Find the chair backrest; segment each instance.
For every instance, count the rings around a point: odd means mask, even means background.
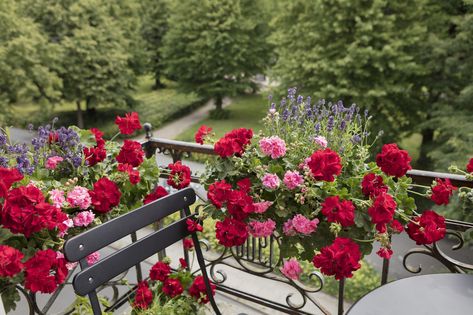
[[[186,220],[193,217],[189,208],[196,200],[196,194],[192,188],[188,188],[157,200],[91,229],[66,241],[64,245],[64,255],[69,262],[79,262],[82,270],[73,278],[73,286],[77,294],[83,296],[88,295],[95,315],[102,314],[96,291],[98,287],[144,260],[187,236],[192,235],[196,255],[207,288],[207,292],[212,306],[217,314],[220,314],[211,293],[211,289],[201,249],[196,233],[188,231]],[[181,219],[160,230],[152,233],[100,260],[92,266],[88,266],[86,257],[97,250],[101,249],[118,240],[177,211],[182,211]]]

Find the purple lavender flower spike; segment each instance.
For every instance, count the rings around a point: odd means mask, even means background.
[[[282,98],[281,103],[280,101],[280,106],[281,108],[285,107],[287,102],[286,98]]]
[[[311,105],[311,98],[309,95],[306,99],[306,106],[310,107]]]
[[[355,144],[361,142],[361,136],[357,134],[356,134],[352,137],[351,141],[353,141],[351,142]]]
[[[300,94],[297,98],[297,104],[301,104],[303,100],[303,96],[301,95]]]
[[[319,133],[321,125],[319,124],[321,123],[317,123],[315,126],[315,129],[314,127],[316,135]]]
[[[340,130],[344,130],[346,127],[346,120],[343,120],[340,124],[339,128]]]
[[[289,111],[286,109],[288,108],[284,109],[283,113],[282,114],[282,120],[285,121],[288,119],[289,115]]]
[[[327,129],[329,132],[332,131],[332,130],[334,126],[334,117],[332,116],[330,116],[327,123]]]
[[[2,146],[6,145],[7,141],[7,139],[6,135],[1,132],[0,133],[0,146]]]
[[[2,167],[7,168],[8,166],[9,161],[6,157],[0,156],[0,167]]]

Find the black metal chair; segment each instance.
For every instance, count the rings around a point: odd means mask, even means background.
[[[187,231],[186,219],[194,217],[189,208],[196,200],[196,194],[192,188],[188,188],[167,196],[107,222],[88,231],[67,240],[64,246],[64,254],[68,261],[80,263],[81,271],[73,278],[73,286],[76,293],[81,296],[88,295],[93,311],[95,315],[101,314],[101,309],[96,290],[105,283],[153,255],[187,236],[191,235],[194,245],[198,263],[202,273],[212,308],[217,315],[221,314],[212,295],[210,283],[206,270],[203,255],[196,233]],[[86,257],[92,253],[120,239],[177,211],[181,211],[181,219],[159,230],[148,235],[102,259],[93,265],[88,267]]]

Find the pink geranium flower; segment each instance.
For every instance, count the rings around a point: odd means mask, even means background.
[[[49,157],[46,162],[45,165],[46,168],[52,170],[56,169],[57,165],[64,160],[62,157],[56,156],[52,156],[54,157]]]
[[[56,208],[60,208],[62,207],[64,202],[65,202],[64,191],[57,189],[55,189],[49,192],[50,196],[50,199],[52,203]]]
[[[81,226],[85,227],[89,225],[94,220],[95,216],[95,214],[91,211],[83,211],[79,213],[78,213],[74,219],[73,220],[75,226]]]
[[[262,182],[265,187],[269,189],[274,189],[278,188],[280,184],[280,180],[278,176],[276,174],[272,174],[268,173],[263,176]]]
[[[255,237],[266,237],[270,236],[273,232],[275,230],[276,224],[273,220],[269,219],[266,221],[261,221],[263,222],[257,221],[251,221],[248,225],[250,234],[254,236]]]
[[[62,224],[64,227],[64,229],[61,229],[61,230],[58,235],[59,237],[63,237],[67,234],[67,230],[72,227],[74,226],[73,221],[73,220],[68,217],[68,219],[62,222]]]
[[[290,260],[285,261],[283,265],[280,269],[280,270],[287,278],[295,280],[298,280],[302,271],[302,269],[300,263],[294,258],[288,259]]]
[[[86,259],[89,266],[95,264],[98,260],[99,262],[100,257],[100,253],[97,251],[93,253],[89,255],[88,255]]]
[[[314,138],[314,142],[319,145],[322,149],[325,149],[326,148],[328,143],[325,137],[321,136],[317,136]]]
[[[283,225],[283,233],[288,236],[295,236],[297,233],[294,228],[293,224],[292,219],[288,219]]]
[[[70,191],[67,195],[67,200],[73,208],[74,207],[78,207],[83,210],[87,209],[91,204],[92,201],[88,191],[89,190],[85,188],[80,186],[75,186],[72,191]]]
[[[259,146],[264,155],[271,156],[272,159],[276,159],[281,157],[285,155],[286,153],[286,145],[284,141],[280,138],[276,136],[275,136],[263,138],[259,141]]]
[[[305,235],[309,235],[315,231],[320,220],[316,218],[312,220],[309,219],[300,214],[296,214],[292,219],[290,219],[283,224],[283,233],[288,236],[293,236],[299,233]]]
[[[291,190],[292,190],[298,187],[303,184],[304,180],[303,176],[298,173],[300,172],[294,171],[287,171],[284,176],[283,181],[287,188]]]
[[[273,203],[274,202],[266,201],[261,201],[263,202],[253,203],[254,211],[252,212],[257,213],[262,213],[266,212],[266,211]]]

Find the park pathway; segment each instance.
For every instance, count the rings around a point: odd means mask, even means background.
[[[187,115],[172,121],[165,125],[155,130],[152,130],[154,137],[170,139],[174,139],[180,134],[196,123],[205,119],[208,115],[210,110],[214,109],[214,104],[213,100],[209,100],[205,105],[199,108],[195,111]],[[223,107],[226,107],[232,103],[231,99],[226,96],[223,100]],[[142,140],[144,136],[140,135],[134,139],[136,140]],[[146,122],[146,117],[140,117],[141,122],[144,123]]]

